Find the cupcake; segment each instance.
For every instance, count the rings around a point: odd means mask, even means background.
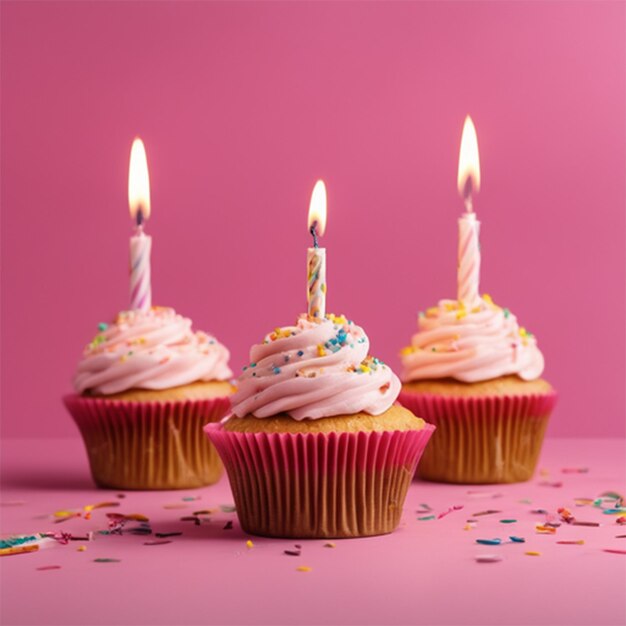
[[[172,308],[152,307],[145,311],[136,310],[120,312],[112,324],[100,323],[98,333],[85,350],[73,380],[76,393],[66,396],[64,400],[84,439],[94,480],[99,486],[120,489],[176,489],[197,487],[217,482],[222,470],[218,455],[203,435],[202,429],[207,423],[218,421],[229,412],[232,373],[228,366],[229,351],[213,337],[201,331],[193,331],[191,321],[175,312]]]
[[[516,317],[507,309],[497,306],[488,295],[482,295],[470,310],[461,301],[443,300],[418,317],[418,332],[413,337],[410,345],[401,351],[403,383],[399,398],[401,404],[435,426],[437,431],[421,462],[418,475],[427,480],[457,483],[506,483],[529,480],[535,470],[549,416],[556,401],[556,394],[549,383],[541,378],[544,367],[544,359],[534,336],[518,324]]]
[[[390,368],[376,358],[369,356],[369,340],[362,329],[342,316],[309,317],[302,315],[294,325],[276,329],[251,349],[251,361],[238,380],[238,389],[232,397],[232,414],[219,424],[210,424],[204,429],[218,450],[228,474],[242,528],[248,533],[276,537],[318,538],[359,537],[389,533],[398,526],[406,493],[419,459],[434,428],[395,403],[401,384]]]

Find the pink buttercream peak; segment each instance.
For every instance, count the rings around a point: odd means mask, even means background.
[[[100,394],[112,394],[134,388],[159,390],[187,384],[198,381],[227,380],[233,376],[228,366],[229,351],[213,337],[201,331],[193,332],[191,320],[176,313],[171,307],[153,307],[145,312],[137,310],[120,312],[112,324],[99,324],[100,331],[86,348],[74,378],[74,385],[78,393],[89,391]]]
[[[381,414],[393,404],[400,390],[400,382],[390,368],[376,358],[369,356],[369,341],[362,328],[343,317],[330,314],[323,319],[311,319],[304,315],[299,318],[294,326],[282,327],[267,335],[263,342],[252,347],[250,354],[251,361],[238,380],[238,390],[232,397],[233,413],[239,417],[251,414],[257,417],[267,417],[285,412],[295,419],[315,419],[364,411],[373,415]]]
[[[452,378],[464,382],[477,382],[507,375],[517,375],[524,380],[533,380],[539,378],[544,368],[544,358],[538,347],[534,336],[518,325],[516,317],[507,309],[496,306],[488,295],[483,295],[475,307],[467,310],[462,302],[451,300],[443,300],[435,307],[430,308],[418,317],[418,331],[412,338],[411,344],[401,351],[403,366],[402,380],[406,382],[425,379]]]

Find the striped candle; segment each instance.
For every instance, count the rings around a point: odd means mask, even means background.
[[[318,180],[314,186],[309,207],[308,222],[308,228],[313,238],[313,247],[307,250],[307,284],[308,318],[324,319],[326,311],[326,249],[318,247],[318,236],[322,236],[325,230],[327,211],[327,198],[325,185],[322,180]]]
[[[479,293],[480,265],[481,258],[480,254],[479,235],[480,222],[477,220],[474,212],[466,212],[458,221],[459,228],[458,271],[457,277],[458,283],[458,292],[457,297],[460,302],[464,303],[467,308],[471,308],[475,306],[480,298]]]
[[[481,179],[480,174],[480,162],[476,132],[472,119],[467,115],[464,124],[460,149],[457,182],[458,191],[465,203],[465,212],[458,222],[459,226],[458,266],[457,279],[457,300],[468,308],[474,308],[480,300],[479,290],[480,268],[479,222],[473,210],[473,194],[479,192]]]
[[[138,229],[138,233],[130,238],[130,310],[137,310],[145,312],[149,310],[151,306],[151,283],[150,258],[152,238],[144,233],[142,229]]]
[[[308,314],[309,318],[324,318],[326,307],[326,251],[324,248],[314,247],[307,250],[308,299]]]
[[[136,231],[130,240],[130,309],[145,312],[151,308],[151,275],[150,268],[151,238],[144,233],[143,228],[144,222],[150,215],[151,210],[149,177],[145,147],[141,139],[136,137],[132,145],[130,159],[128,194],[130,214],[136,225]]]

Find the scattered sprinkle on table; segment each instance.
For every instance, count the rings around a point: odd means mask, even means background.
[[[158,540],[156,541],[150,541],[144,542],[144,545],[150,546],[163,545],[172,543],[172,541],[170,540]]]
[[[98,558],[94,559],[94,562],[99,563],[116,563],[121,561],[120,559],[108,558]]]
[[[39,550],[39,545],[26,545],[22,546],[18,546],[0,549],[0,556],[8,556],[34,552]]]
[[[301,572],[311,572],[312,570],[312,568],[308,566],[298,566],[296,569],[296,571]]]
[[[85,546],[80,546],[76,549],[78,550],[76,551],[83,552],[87,550],[87,547]]]
[[[232,520],[228,520],[223,528],[223,530],[229,530],[233,529],[233,522]]]
[[[475,539],[476,543],[483,545],[500,545],[501,543],[501,539],[497,538],[493,538],[495,539]]]
[[[336,546],[337,545],[333,542],[329,542],[324,544],[324,547],[329,548],[335,548]]]
[[[481,511],[473,514],[473,517],[483,516],[488,515],[495,514],[503,512],[499,510],[484,510],[486,511]]]
[[[555,534],[556,532],[556,528],[546,525],[536,525],[535,529],[537,533],[542,534]]]
[[[479,563],[490,563],[499,562],[503,560],[501,556],[492,554],[488,554],[484,555],[479,555],[475,557],[475,560]]]
[[[506,524],[510,524],[515,523],[518,521],[515,519],[503,519],[498,521],[500,521],[500,523]]]
[[[585,543],[584,540],[571,540],[569,541],[558,541],[555,543],[562,545],[582,545]]]
[[[291,556],[301,556],[301,551],[299,550],[284,550],[284,554]]]
[[[48,565],[46,566],[41,566],[36,568],[37,571],[43,571],[56,570],[61,569],[61,566],[57,565]]]
[[[160,538],[164,538],[183,535],[183,533],[181,532],[157,532],[159,533],[155,533],[155,537]]]
[[[428,515],[430,516],[426,516],[417,518],[418,521],[426,521],[433,520],[435,519],[435,515]]]
[[[604,552],[616,554],[626,555],[626,550],[620,549],[606,548],[602,550],[604,551]]]
[[[541,556],[541,552],[535,551],[527,551],[526,550],[525,555],[532,556]]]
[[[247,540],[246,542],[246,546],[248,549],[252,549],[254,546],[253,542],[251,540]]]
[[[227,513],[236,511],[236,509],[235,505],[229,504],[221,504],[220,507],[221,511]]]
[[[509,538],[511,542],[516,543],[525,543],[525,539],[522,537],[514,536],[510,536]]]

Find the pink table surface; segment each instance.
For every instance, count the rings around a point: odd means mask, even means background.
[[[400,529],[388,537],[335,541],[336,548],[324,547],[325,540],[296,541],[253,538],[253,548],[246,547],[247,536],[240,530],[234,513],[219,510],[197,526],[179,519],[199,509],[218,508],[233,502],[227,480],[208,488],[179,492],[129,492],[120,500],[115,491],[96,490],[91,482],[81,441],[75,439],[63,440],[11,440],[3,442],[1,529],[3,535],[52,530],[79,534],[106,528],[106,512],[141,513],[149,517],[154,532],[184,532],[166,545],[146,546],[144,542],[155,537],[99,535],[90,543],[55,544],[38,552],[1,558],[1,624],[91,625],[98,624],[486,624],[618,625],[626,622],[626,555],[604,552],[604,548],[626,549],[626,528],[594,506],[576,506],[573,498],[594,498],[606,491],[624,489],[624,442],[619,440],[547,440],[540,465],[543,470],[532,482],[516,485],[469,487],[415,482],[410,488]],[[561,525],[554,536],[537,534],[534,526],[546,517],[530,511],[543,508],[555,514],[558,506],[567,506],[579,520],[601,522],[599,527]],[[108,500],[119,500],[120,507],[95,510],[90,520],[77,518],[54,525],[51,513]],[[456,504],[465,507],[440,519],[418,521],[423,502],[439,513]],[[526,544],[478,546],[475,539],[513,536],[526,537]],[[476,529],[464,530],[466,519],[488,508],[503,512],[479,517]],[[502,555],[502,562],[478,564],[474,556],[489,553]],[[303,545],[300,558],[283,554],[296,543]],[[584,545],[559,545],[555,541],[584,539]],[[588,473],[562,473],[566,467],[589,468]],[[120,562],[98,563],[95,558],[114,558]],[[233,530],[222,529],[230,519],[235,520]],[[526,556],[525,551],[540,551],[542,556]],[[37,570],[47,565],[58,565],[61,569]],[[517,523],[501,524],[504,518],[517,519]],[[313,568],[308,572],[296,571],[302,565]],[[560,487],[540,484],[562,482]]]

